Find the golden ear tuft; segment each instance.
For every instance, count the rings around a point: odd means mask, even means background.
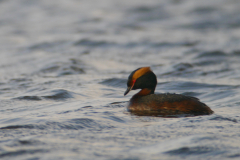
[[[132,79],[135,80],[142,76],[143,75],[149,72],[152,72],[150,68],[151,67],[143,67],[141,68],[134,73]]]

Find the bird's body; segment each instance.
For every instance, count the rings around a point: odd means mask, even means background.
[[[128,88],[124,95],[126,95],[130,90],[135,89],[143,89],[131,98],[127,107],[130,112],[137,115],[148,116],[161,116],[182,115],[208,115],[214,112],[205,104],[201,102],[196,98],[179,94],[172,94],[168,93],[164,94],[154,94],[155,88],[157,83],[156,76],[150,69],[149,67],[144,67],[136,70],[131,73],[128,80]]]
[[[185,114],[188,115],[200,115],[211,114],[212,112],[210,108],[196,98],[194,97],[185,96],[180,94],[172,94],[169,93],[165,94],[151,94],[143,96],[137,95],[137,94],[132,97],[127,107],[129,111],[138,115],[151,115],[156,116],[160,115],[165,116]]]

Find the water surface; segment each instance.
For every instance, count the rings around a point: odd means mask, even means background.
[[[240,2],[233,0],[202,1],[194,0],[169,0],[131,1],[123,0],[119,1],[107,0],[50,0],[15,0],[11,1],[1,0],[0,5],[0,131],[0,158],[13,160],[26,159],[30,160],[51,159],[128,159],[136,160],[155,159],[240,159],[240,107],[240,81]],[[171,118],[153,117],[141,117],[129,114],[125,106],[127,101],[138,91],[133,91],[124,98],[123,94],[126,88],[127,77],[134,69],[149,65],[158,77],[158,85],[155,92],[164,93],[168,92],[183,94],[197,97],[214,111],[214,115],[204,116]]]

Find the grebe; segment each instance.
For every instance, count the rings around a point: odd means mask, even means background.
[[[131,98],[127,107],[130,112],[136,115],[145,116],[162,116],[183,115],[209,115],[214,112],[204,103],[200,102],[198,98],[187,96],[179,94],[168,93],[164,94],[154,94],[155,89],[157,84],[157,79],[155,74],[151,71],[150,67],[143,67],[135,70],[129,75],[127,85],[128,87],[124,94],[124,96],[128,94],[131,90],[141,89],[141,91],[136,94]]]

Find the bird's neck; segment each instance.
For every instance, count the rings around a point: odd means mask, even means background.
[[[143,89],[134,96],[145,96],[150,94],[154,94],[155,88],[153,89],[145,88]]]

